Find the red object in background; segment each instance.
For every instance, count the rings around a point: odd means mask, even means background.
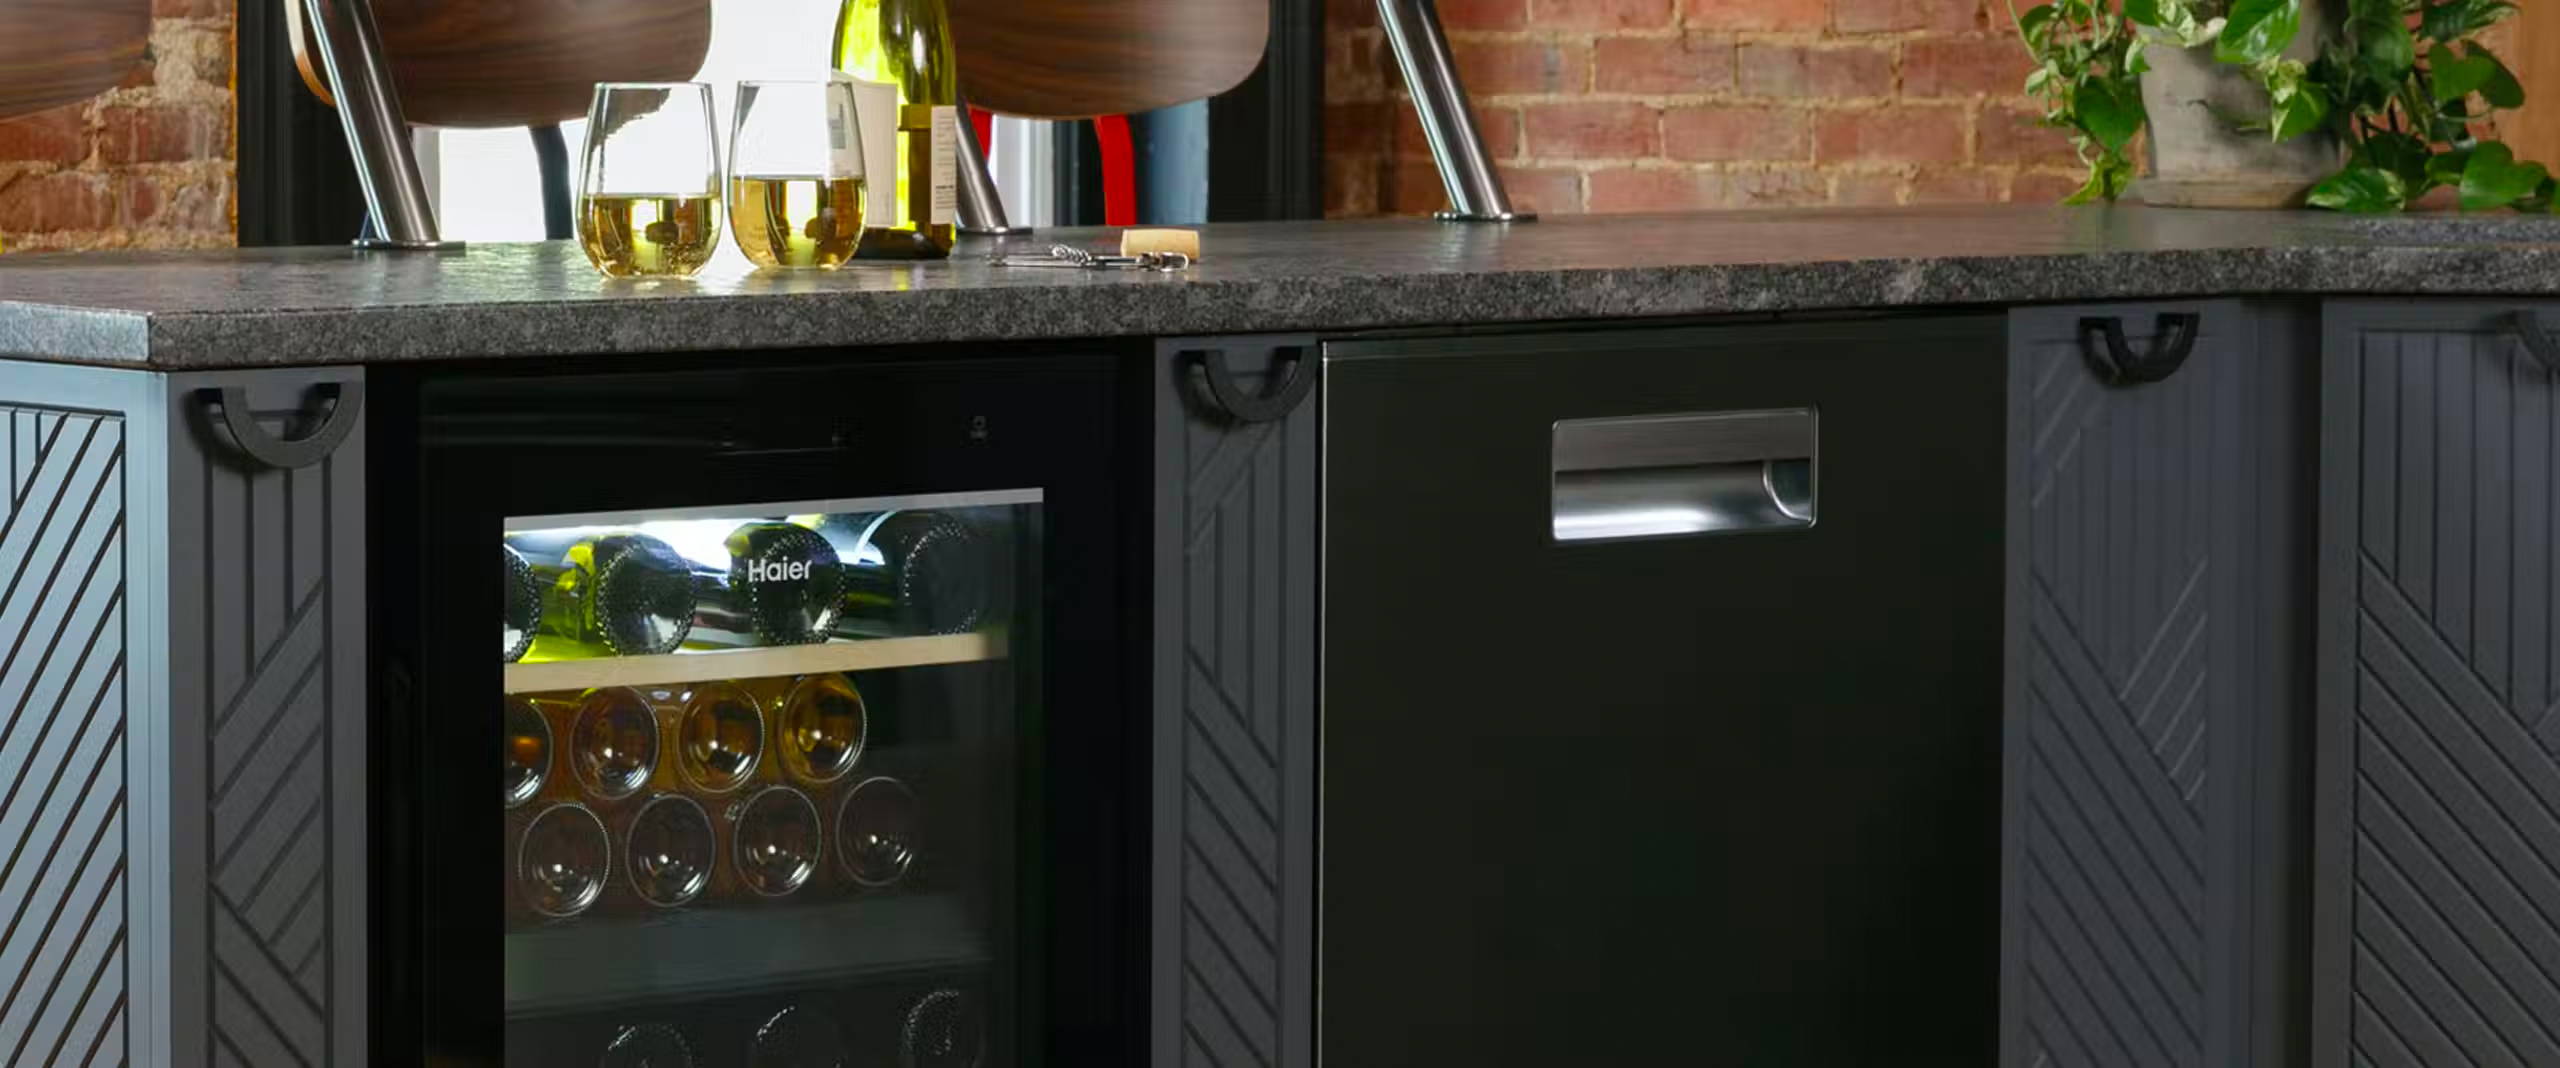
[[[1093,120],[1100,149],[1104,196],[1105,226],[1124,227],[1137,225],[1137,198],[1133,139],[1129,121],[1126,115],[1105,115]]]
[[[1106,115],[1093,119],[1100,150],[1104,193],[1105,225],[1117,227],[1134,226],[1138,223],[1133,134],[1126,115]],[[992,112],[971,107],[969,118],[982,150],[992,143]]]

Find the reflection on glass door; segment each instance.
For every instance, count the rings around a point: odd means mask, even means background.
[[[1022,656],[1041,613],[1015,607],[1038,557],[1040,493],[1009,492],[509,519],[502,534],[506,588],[501,736],[505,900],[505,1044],[508,1065],[676,1068],[888,1065],[945,1068],[1011,1063],[1022,988],[1016,897],[1024,843],[1015,820],[1041,689]]]

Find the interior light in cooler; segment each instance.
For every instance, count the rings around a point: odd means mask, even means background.
[[[725,541],[741,525],[758,520],[747,518],[715,518],[684,520],[652,520],[636,524],[635,529],[663,541],[689,560],[706,567],[724,570],[730,566],[730,555]]]

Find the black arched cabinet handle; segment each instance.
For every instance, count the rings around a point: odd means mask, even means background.
[[[278,469],[295,469],[316,463],[334,451],[355,429],[363,404],[362,382],[323,382],[310,387],[303,421],[314,428],[303,437],[289,440],[276,437],[258,423],[248,401],[245,388],[237,386],[209,387],[194,391],[199,403],[209,409],[219,409],[218,422],[228,433],[232,446],[252,460]]]
[[[1195,376],[1201,379],[1212,403],[1238,423],[1274,422],[1288,415],[1310,393],[1317,377],[1306,348],[1290,346],[1274,349],[1271,381],[1260,396],[1246,391],[1227,366],[1224,350],[1198,350],[1185,354]]]
[[[2080,338],[2085,358],[2108,385],[2124,386],[2162,382],[2176,373],[2190,355],[2200,330],[2200,314],[2171,312],[2160,314],[2149,351],[2137,354],[2131,349],[2120,317],[2087,317],[2080,320]]]
[[[2538,360],[2550,374],[2560,375],[2560,341],[2556,341],[2545,326],[2539,313],[2532,310],[2518,310],[2508,315],[2508,326],[2518,337],[2526,351]]]

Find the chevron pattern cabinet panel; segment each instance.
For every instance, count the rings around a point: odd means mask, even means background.
[[[365,666],[362,430],[308,467],[278,468],[243,457],[207,417],[201,391],[243,383],[261,424],[289,436],[310,381],[345,379],[326,375],[175,376],[172,406],[185,425],[171,433],[172,828],[180,1000],[173,1030],[181,1044],[193,1039],[204,1064],[253,1068],[361,1063],[365,1059],[363,1001]]]
[[[128,838],[126,770],[127,673],[126,421],[117,414],[10,405],[0,396],[0,633],[21,636],[0,649],[0,765],[16,770],[0,797],[0,978],[0,1064],[78,1066],[128,1063]]]
[[[2560,381],[2521,347],[2496,306],[2404,307],[2357,303],[2331,313],[2326,371],[2326,508],[2322,576],[2321,867],[2315,1020],[2323,1066],[2560,1065],[2560,663],[2560,540]]]
[[[2279,313],[2232,301],[2208,304],[2027,310],[2012,316],[2008,731],[2004,893],[2004,1062],[2013,1066],[2213,1066],[2269,1062],[2278,1014],[2260,977],[2271,972],[2272,825],[2282,817],[2282,738],[2299,658],[2286,652],[2286,612],[2301,585],[2284,551],[2309,485],[2291,472],[2307,437],[2300,374],[2308,365]],[[2159,312],[2200,315],[2201,333],[2184,365],[2164,382],[2108,385],[2083,351],[2080,322],[2089,315],[2121,319],[2137,350],[2149,346]]]
[[[1154,1063],[1161,1068],[1302,1068],[1312,1062],[1313,904],[1317,405],[1309,400],[1279,422],[1234,425],[1202,410],[1184,353],[1196,347],[1220,348],[1238,370],[1262,367],[1274,340],[1162,345],[1156,441],[1156,870]]]

